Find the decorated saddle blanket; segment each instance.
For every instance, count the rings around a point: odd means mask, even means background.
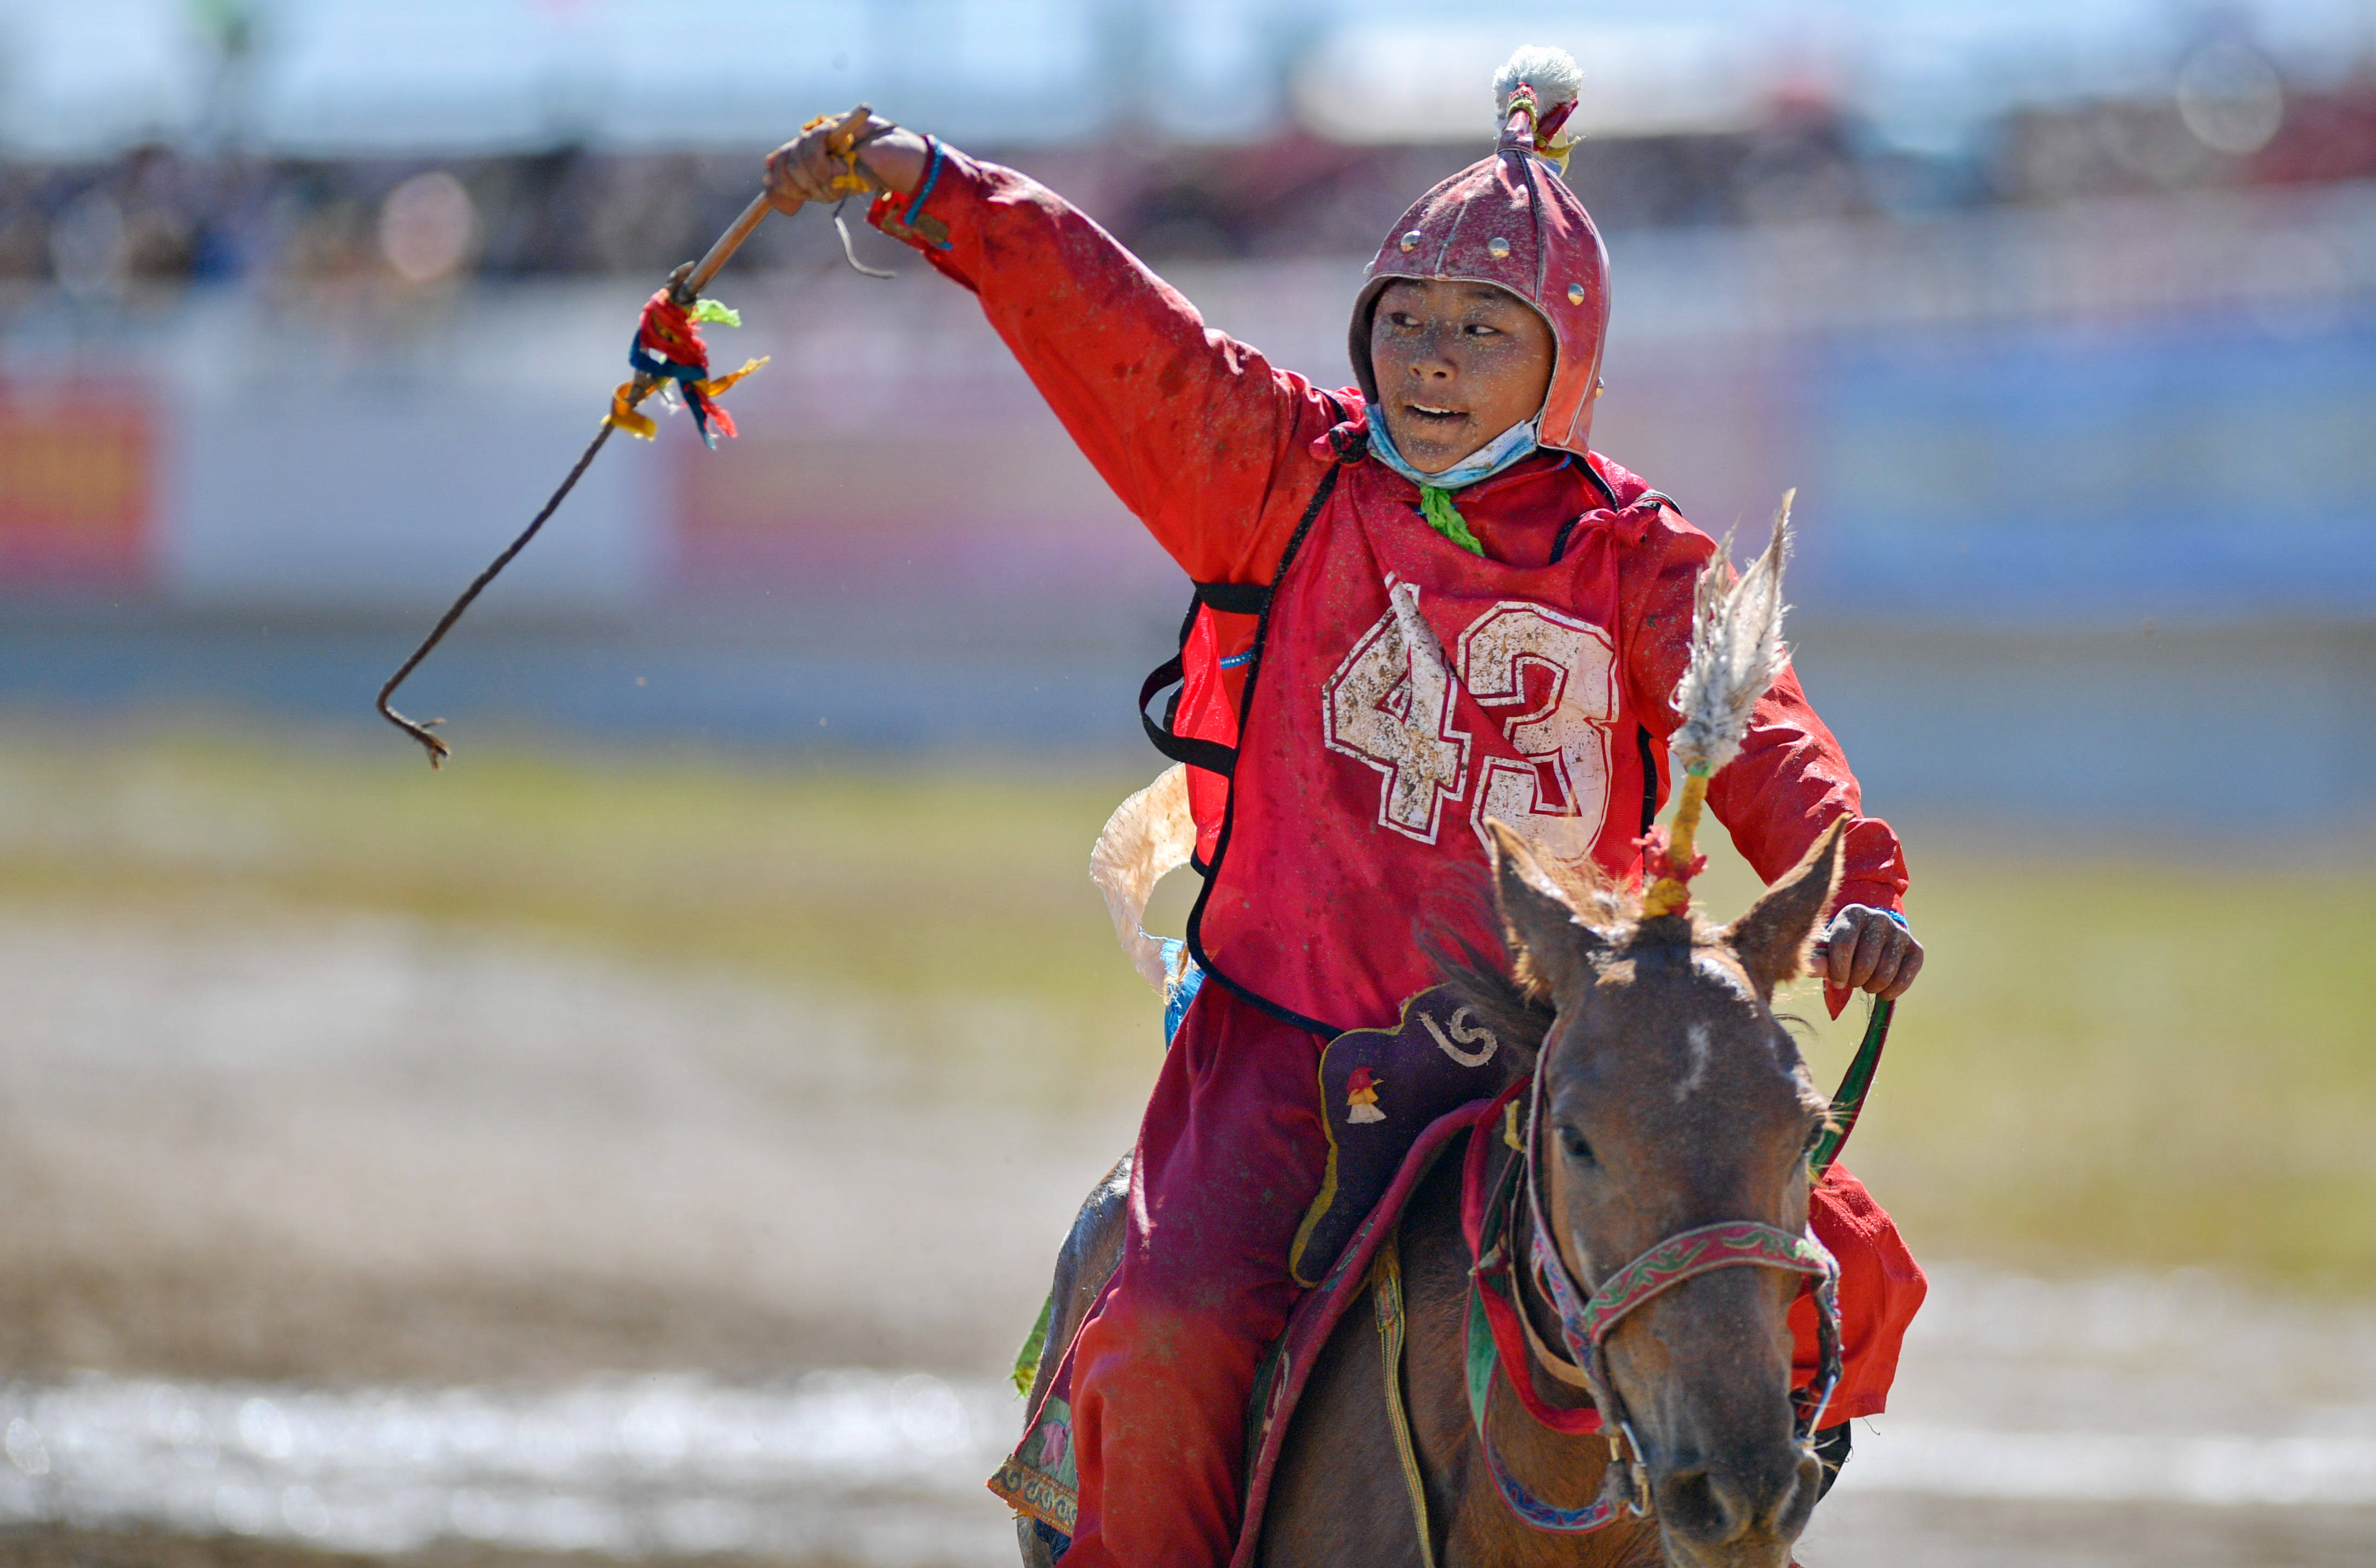
[[[1476,1100],[1491,1099],[1532,1068],[1532,1054],[1504,1043],[1475,1016],[1475,1010],[1449,987],[1436,987],[1408,999],[1395,1028],[1349,1031],[1334,1039],[1325,1051],[1317,1076],[1330,1146],[1323,1188],[1300,1228],[1288,1262],[1296,1283],[1308,1289],[1316,1286],[1394,1183],[1419,1133],[1443,1114]]]
[[[1282,1440],[1313,1360],[1366,1283],[1411,1194],[1443,1150],[1479,1120],[1497,1113],[1496,1097],[1532,1066],[1532,1056],[1496,1039],[1454,992],[1441,987],[1411,998],[1395,1029],[1348,1031],[1325,1049],[1318,1078],[1331,1146],[1324,1185],[1300,1229],[1289,1264],[1297,1282],[1310,1289],[1265,1362],[1249,1406],[1248,1474],[1239,1561],[1249,1561]],[[988,1485],[1019,1513],[1034,1517],[1060,1556],[1077,1518],[1077,1469],[1071,1445],[1071,1358],[1069,1349],[1016,1449]]]

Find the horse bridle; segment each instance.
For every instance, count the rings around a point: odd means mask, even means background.
[[[1728,1267],[1769,1267],[1810,1277],[1817,1304],[1818,1373],[1809,1389],[1792,1391],[1795,1441],[1806,1451],[1841,1374],[1836,1261],[1812,1236],[1757,1221],[1731,1220],[1692,1228],[1663,1239],[1586,1289],[1574,1277],[1550,1230],[1538,1152],[1543,1133],[1544,1067],[1549,1056],[1547,1040],[1530,1083],[1528,1123],[1521,1150],[1531,1263],[1552,1308],[1570,1361],[1566,1368],[1533,1331],[1523,1301],[1515,1303],[1532,1351],[1544,1358],[1554,1375],[1586,1389],[1599,1410],[1610,1437],[1611,1457],[1601,1496],[1590,1508],[1572,1513],[1547,1508],[1524,1493],[1487,1443],[1488,1461],[1506,1501],[1536,1527],[1578,1532],[1604,1527],[1622,1513],[1642,1517],[1651,1505],[1645,1453],[1602,1360],[1605,1343],[1629,1314],[1686,1280]]]

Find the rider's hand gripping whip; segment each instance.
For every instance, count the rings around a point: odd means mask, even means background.
[[[681,264],[644,307],[628,359],[635,374],[617,388],[599,431],[552,495],[522,532],[473,580],[378,693],[375,706],[382,716],[422,743],[434,769],[451,750],[434,730],[443,719],[413,720],[391,707],[390,697],[451,629],[482,591],[532,540],[577,482],[615,429],[649,440],[656,434],[655,422],[637,407],[664,383],[679,390],[707,446],[715,447],[717,436],[736,434],[733,420],[717,401],[718,396],[766,362],[756,358],[723,376],[712,376],[698,325],[710,322],[740,326],[736,313],[700,293],[772,208],[770,197],[764,192],[752,201],[699,261]],[[827,138],[828,150],[847,166],[833,181],[835,190],[863,193],[878,188],[862,170],[856,154],[866,142],[871,108],[862,102],[835,125]],[[848,255],[849,236],[837,213],[836,221]],[[850,264],[875,276],[888,276],[860,266],[852,255]],[[824,124],[823,116],[802,129]]]

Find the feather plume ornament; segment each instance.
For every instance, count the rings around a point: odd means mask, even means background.
[[[1530,151],[1563,168],[1577,138],[1557,139],[1558,134],[1576,106],[1584,80],[1582,70],[1568,51],[1550,46],[1530,44],[1519,47],[1495,75],[1492,83],[1497,115],[1503,125],[1503,145]]]
[[[1696,832],[1710,779],[1739,754],[1756,705],[1784,669],[1789,657],[1781,634],[1787,608],[1781,600],[1782,575],[1790,547],[1789,517],[1794,490],[1785,493],[1766,551],[1735,581],[1727,543],[1705,567],[1696,584],[1693,634],[1687,663],[1672,699],[1683,721],[1669,741],[1669,754],[1681,777],[1673,816],[1662,839],[1654,836],[1645,865],[1659,873],[1644,898],[1645,917],[1675,913],[1689,907],[1689,880],[1701,863],[1694,852]]]
[[[1583,72],[1569,52],[1554,46],[1521,45],[1495,75],[1492,84],[1498,114],[1507,115],[1513,92],[1523,82],[1536,89],[1538,111],[1546,115],[1560,105],[1576,100],[1583,84]]]
[[[1197,834],[1190,809],[1184,765],[1175,765],[1118,805],[1098,838],[1090,855],[1090,876],[1104,898],[1118,940],[1140,976],[1161,995],[1173,977],[1167,973],[1160,941],[1143,931],[1142,923],[1155,884],[1191,858]]]

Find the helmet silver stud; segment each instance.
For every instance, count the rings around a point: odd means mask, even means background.
[[[1399,247],[1405,254],[1415,250],[1420,243],[1422,235],[1420,230],[1413,230],[1406,232],[1400,237]]]
[[[1496,236],[1489,241],[1487,248],[1491,255],[1496,259],[1506,258],[1510,253],[1511,247],[1509,241],[1505,237]]]
[[[1567,289],[1567,298],[1572,304],[1581,305],[1586,298],[1586,291],[1581,282],[1572,282]]]

